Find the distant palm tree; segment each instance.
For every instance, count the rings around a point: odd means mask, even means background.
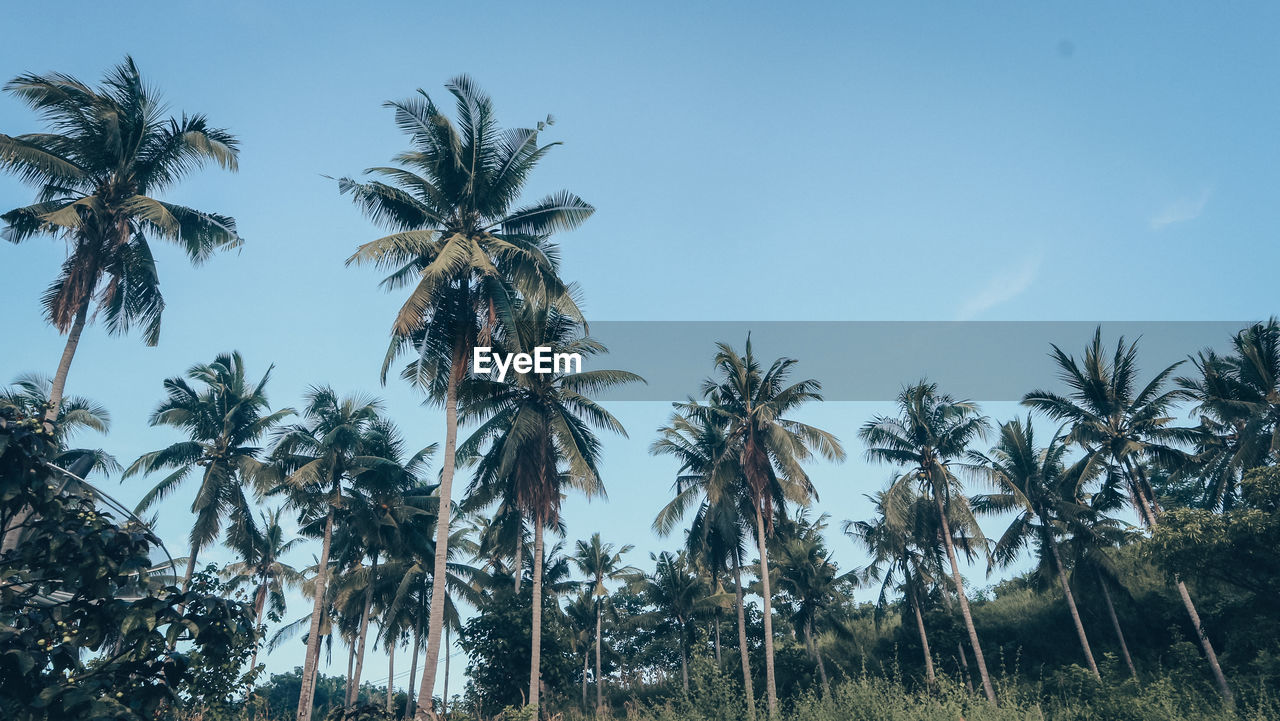
[[[831,689],[821,651],[815,633],[820,625],[826,625],[828,630],[841,631],[840,625],[829,623],[829,610],[847,598],[858,582],[853,572],[840,573],[831,551],[826,546],[822,534],[829,518],[826,513],[811,521],[803,508],[795,518],[782,525],[774,540],[779,591],[791,600],[791,621],[793,626],[803,634],[805,644],[817,667],[824,695],[830,696]]]
[[[878,626],[888,604],[890,592],[896,590],[901,593],[906,604],[912,609],[917,631],[921,641],[927,681],[930,688],[936,687],[936,674],[927,633],[923,618],[924,603],[928,595],[928,587],[943,575],[943,570],[934,546],[940,542],[939,521],[931,499],[905,486],[896,486],[868,497],[874,505],[876,514],[871,520],[847,521],[842,525],[844,533],[864,547],[871,555],[871,560],[862,573],[865,581],[880,581],[875,617]]]
[[[653,523],[653,529],[660,535],[669,535],[692,506],[696,508],[686,539],[686,548],[691,554],[700,555],[711,569],[725,568],[734,575],[735,604],[737,613],[738,642],[748,719],[755,719],[755,703],[747,638],[742,576],[743,555],[754,516],[753,503],[745,486],[745,478],[736,465],[737,459],[729,450],[725,429],[718,419],[688,417],[678,412],[659,431],[659,438],[650,445],[650,454],[671,456],[681,462],[673,488],[676,496],[661,509]]]
[[[898,416],[877,416],[863,426],[858,434],[867,445],[867,459],[908,467],[896,484],[918,485],[932,498],[939,518],[941,535],[948,557],[962,615],[967,629],[986,697],[994,704],[996,698],[971,614],[956,553],[950,516],[957,511],[968,517],[967,504],[960,482],[951,470],[952,464],[959,465],[972,441],[983,436],[989,427],[987,418],[981,415],[976,404],[939,393],[935,384],[923,382],[902,390],[897,399]]]
[[[763,592],[767,699],[770,718],[776,715],[777,704],[772,631],[772,609],[767,540],[772,531],[774,513],[788,501],[805,505],[817,495],[801,464],[817,453],[830,460],[844,460],[844,452],[835,435],[785,416],[809,401],[821,401],[819,381],[808,379],[787,385],[795,359],[779,358],[765,371],[755,357],[749,336],[742,356],[730,346],[720,342],[715,360],[716,376],[702,382],[704,403],[692,401],[675,405],[685,415],[724,427],[727,454],[719,460],[729,472],[741,473],[744,484],[735,487],[750,499],[760,560]]]
[[[625,581],[641,573],[638,568],[622,564],[622,556],[634,549],[633,545],[626,545],[616,548],[613,544],[603,543],[599,532],[592,535],[588,541],[577,541],[572,561],[578,570],[589,578],[589,592],[594,600],[595,610],[595,669],[597,714],[603,711],[602,638],[602,628],[604,607],[609,597],[605,582]]]
[[[1161,512],[1143,465],[1149,460],[1175,468],[1186,464],[1187,458],[1174,444],[1195,439],[1195,433],[1172,426],[1174,405],[1186,397],[1186,391],[1162,389],[1180,362],[1158,372],[1145,386],[1138,386],[1137,342],[1127,344],[1120,338],[1110,359],[1102,345],[1100,326],[1079,362],[1054,344],[1052,355],[1059,369],[1059,378],[1069,389],[1066,396],[1040,389],[1026,394],[1022,403],[1072,427],[1066,440],[1081,447],[1100,464],[1111,464],[1126,482],[1133,507],[1148,528],[1156,527]],[[1228,706],[1234,702],[1233,695],[1184,581],[1175,578],[1175,584],[1210,667],[1218,691]]]
[[[573,373],[563,368],[550,373],[509,373],[502,381],[490,377],[469,379],[462,391],[463,419],[478,421],[478,429],[458,448],[458,456],[478,469],[467,493],[477,507],[504,500],[529,520],[534,533],[532,614],[533,636],[528,704],[535,708],[539,704],[543,579],[543,537],[546,526],[557,523],[563,492],[573,488],[589,496],[605,494],[599,473],[600,443],[592,428],[605,429],[625,437],[625,430],[616,418],[586,395],[643,379],[631,373],[617,370],[587,370]],[[494,340],[503,351],[532,353],[535,348],[547,348],[553,354],[577,354],[585,360],[608,351],[604,346],[585,335],[575,318],[549,305],[534,307],[523,305],[517,308],[516,321]]]
[[[1232,352],[1224,356],[1208,348],[1191,359],[1199,372],[1198,377],[1181,377],[1176,381],[1196,402],[1201,424],[1195,437],[1197,452],[1189,472],[1205,482],[1203,501],[1208,508],[1229,510],[1238,499],[1240,480],[1246,471],[1280,461],[1280,322],[1273,318],[1265,323],[1256,323],[1236,334],[1232,340]]]
[[[555,144],[539,145],[539,134],[551,120],[531,128],[501,130],[496,123],[492,101],[468,76],[459,76],[445,86],[456,100],[456,123],[447,117],[423,90],[417,98],[386,104],[395,109],[395,122],[409,138],[413,148],[396,156],[397,166],[370,168],[373,179],[363,182],[345,178],[339,181],[339,192],[350,195],[370,218],[393,233],[360,246],[347,263],[368,264],[392,271],[382,284],[389,290],[414,286],[392,325],[392,338],[382,369],[384,381],[390,364],[404,351],[416,346],[416,357],[404,375],[428,390],[431,398],[445,404],[446,426],[440,496],[451,500],[458,421],[457,393],[473,346],[485,345],[497,329],[513,321],[513,305],[520,300],[558,303],[569,312],[577,313],[558,275],[558,250],[548,239],[554,232],[576,228],[590,216],[594,208],[566,190],[526,206],[517,206],[523,185],[534,168]],[[424,680],[426,689],[434,685],[445,608],[442,599],[431,606]],[[443,599],[450,510],[446,502],[437,531],[433,598]],[[424,719],[430,712],[429,704],[419,710]]]
[[[66,237],[70,250],[60,272],[41,298],[48,321],[68,338],[50,390],[47,418],[54,419],[63,398],[67,376],[92,304],[96,301],[109,332],[121,333],[140,325],[147,345],[157,344],[164,303],[149,238],[161,238],[175,243],[198,265],[218,250],[237,247],[242,243],[231,217],[189,208],[155,197],[210,160],[229,171],[237,168],[238,141],[225,130],[210,127],[203,115],[166,117],[163,100],[142,79],[134,61],[128,56],[108,73],[97,89],[63,73],[19,75],[3,87],[43,116],[51,132],[12,136],[0,134],[0,167],[37,188],[37,202],[0,215],[5,224],[3,237],[16,244],[45,233]]]
[[[262,627],[268,604],[277,618],[286,611],[285,591],[299,586],[303,578],[302,574],[282,559],[303,540],[297,537],[287,540],[279,519],[284,509],[260,512],[261,522],[256,533],[242,535],[234,549],[242,560],[230,564],[224,569],[229,591],[248,586],[253,590],[255,618],[255,626]],[[255,642],[250,668],[255,668],[261,640]]]
[[[668,552],[650,555],[655,564],[655,569],[643,582],[641,587],[648,601],[657,610],[652,621],[656,627],[674,623],[674,630],[677,636],[681,663],[682,686],[685,693],[689,692],[688,654],[691,634],[699,600],[706,596],[707,591],[698,575],[690,566],[687,555],[682,551],[675,554]]]
[[[975,511],[999,514],[1016,513],[1010,525],[992,549],[991,561],[1006,566],[1015,562],[1023,548],[1030,544],[1038,546],[1040,566],[1050,568],[1059,581],[1087,663],[1096,679],[1100,676],[1068,579],[1058,542],[1065,521],[1087,516],[1090,509],[1077,503],[1081,483],[1088,479],[1089,459],[1068,470],[1063,461],[1068,448],[1056,434],[1045,448],[1036,448],[1031,417],[1024,422],[1016,419],[1001,425],[998,443],[988,454],[971,451],[970,458],[980,473],[996,487],[996,492],[976,496],[971,500]]]
[[[134,512],[140,514],[172,493],[197,468],[202,468],[200,486],[190,507],[197,517],[189,535],[191,550],[181,588],[188,589],[199,552],[219,537],[224,520],[229,521],[232,537],[258,534],[245,487],[252,483],[260,467],[263,450],[258,444],[266,434],[294,412],[291,408],[271,412],[265,389],[271,375],[271,366],[255,384],[248,379],[243,358],[238,352],[218,355],[212,362],[194,365],[185,376],[165,379],[166,397],[150,416],[150,426],[170,426],[186,433],[187,439],[141,456],[124,471],[123,480],[140,473],[147,475],[169,469],[173,470],[139,501]],[[233,546],[248,542],[232,539]]]
[[[331,551],[337,514],[344,506],[350,482],[360,473],[393,462],[389,459],[370,455],[371,445],[376,445],[376,431],[371,430],[380,417],[381,402],[365,397],[341,397],[329,387],[313,387],[305,394],[301,422],[277,431],[275,446],[270,457],[271,465],[263,474],[263,482],[270,485],[269,494],[284,494],[288,508],[297,510],[304,534],[322,539],[322,546],[311,588],[313,607],[310,617],[297,717],[298,721],[310,721],[312,712],[320,649],[321,628],[329,623],[327,610],[332,600],[329,585]],[[372,432],[374,444],[368,443]]]

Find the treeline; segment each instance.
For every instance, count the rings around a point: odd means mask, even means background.
[[[638,376],[593,366],[608,350],[590,337],[576,287],[561,277],[555,233],[581,225],[594,209],[568,191],[521,205],[521,186],[552,145],[538,139],[546,127],[500,129],[490,100],[466,76],[452,80],[453,118],[424,94],[389,105],[409,147],[386,166],[336,186],[388,234],[359,246],[347,261],[388,271],[383,287],[405,293],[382,368],[446,412],[441,444],[405,438],[378,401],[317,383],[291,408],[269,404],[270,366],[252,374],[240,352],[225,353],[164,381],[150,425],[179,431],[182,440],[122,463],[104,450],[76,448],[80,430],[108,431],[107,409],[64,390],[89,310],[114,333],[138,328],[155,344],[164,306],[148,239],[172,240],[196,262],[242,242],[232,219],[154,197],[206,162],[236,168],[236,138],[195,114],[169,119],[129,59],[95,88],[62,74],[18,76],[5,89],[40,112],[50,132],[0,137],[0,166],[37,188],[36,203],[3,214],[10,241],[53,235],[68,240],[68,259],[42,299],[48,321],[68,339],[53,377],[24,376],[0,397],[0,707],[11,718],[397,718],[652,714],[715,718],[846,717],[869,704],[927,719],[959,709],[969,717],[1115,717],[1115,713],[1267,713],[1275,654],[1280,437],[1280,326],[1274,320],[1242,329],[1223,354],[1206,351],[1144,377],[1136,343],[1103,344],[1101,328],[1080,356],[1052,347],[1063,392],[1029,391],[1026,416],[998,422],[925,380],[902,389],[895,413],[866,421],[853,448],[797,417],[822,399],[819,381],[796,377],[796,359],[758,359],[751,346],[717,345],[708,375],[648,442],[654,455],[672,459],[671,495],[653,524],[673,545],[639,571],[632,547],[565,529],[559,510],[567,494],[602,495],[600,434],[626,435],[622,423],[591,398]],[[872,518],[820,514],[807,469],[816,458],[839,461],[854,451],[894,472],[887,487],[859,478],[875,504]],[[474,376],[466,366],[476,345],[511,354],[542,347],[588,359],[582,372]],[[185,559],[169,559],[143,517],[181,487],[194,493]],[[307,651],[298,673],[262,678],[261,654],[302,635]],[[1030,557],[1036,569],[990,589],[975,588],[961,564],[1008,567]],[[95,472],[152,487],[130,512],[84,478]],[[867,551],[866,566],[839,568],[830,549],[837,528]],[[336,682],[318,672],[340,639],[346,671]],[[240,560],[200,571],[201,557],[220,542]],[[288,564],[302,542],[316,558],[308,568]],[[287,608],[288,589],[301,589],[310,608]],[[877,588],[876,603],[856,603],[855,589]],[[988,538],[978,520],[1012,521]],[[283,515],[296,518],[302,539],[286,537]]]

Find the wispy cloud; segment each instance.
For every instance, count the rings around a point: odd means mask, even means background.
[[[1160,230],[1170,225],[1190,221],[1199,217],[1204,211],[1212,195],[1213,187],[1205,187],[1198,195],[1180,197],[1167,205],[1150,218],[1150,226],[1152,230]]]
[[[995,276],[980,290],[961,304],[957,314],[958,320],[969,320],[990,309],[1013,299],[1027,290],[1038,277],[1043,261],[1043,253],[1025,259],[1017,265],[1003,270]]]

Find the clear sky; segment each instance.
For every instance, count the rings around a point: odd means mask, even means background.
[[[565,276],[583,286],[589,317],[600,320],[1209,320],[1264,317],[1274,313],[1280,116],[1280,6],[1263,3],[879,3],[295,3],[62,3],[55,19],[37,3],[10,4],[3,12],[0,76],[57,70],[92,81],[129,52],[177,111],[204,112],[244,143],[239,174],[208,171],[184,183],[169,199],[236,216],[247,246],[193,270],[172,247],[157,252],[167,305],[160,347],[87,330],[68,387],[108,405],[116,424],[102,444],[125,462],[176,438],[144,424],[166,378],[225,349],[241,349],[255,374],[276,363],[271,395],[276,406],[295,404],[308,383],[381,394],[411,440],[442,439],[443,420],[398,383],[381,388],[376,378],[391,318],[401,299],[376,290],[377,273],[342,266],[353,247],[378,235],[328,179],[384,163],[405,144],[382,103],[424,88],[440,98],[449,77],[468,72],[494,97],[502,124],[527,126],[552,113],[559,120],[546,137],[564,141],[534,176],[529,195],[570,188],[599,208],[584,228],[561,238]],[[645,451],[669,407],[662,403],[619,403],[613,408],[632,436],[606,445],[605,472],[611,503],[570,501],[566,512],[571,540],[602,529],[607,541],[636,544],[635,562],[666,545],[648,530],[675,469]],[[0,249],[0,382],[30,370],[52,373],[64,340],[41,320],[37,298],[65,253],[62,243],[38,240]],[[833,526],[868,513],[862,496],[884,483],[889,471],[862,464],[855,428],[882,405],[831,403],[804,416],[844,438],[854,460],[813,470],[840,563],[857,566],[862,557]],[[160,528],[176,556],[183,552],[189,494],[166,504]],[[0,133],[40,131],[35,117],[11,97],[0,97]],[[32,190],[0,176],[0,207],[29,203]],[[302,663],[295,642],[268,657],[270,672]],[[145,491],[141,480],[120,486],[106,485],[129,504]],[[1006,420],[1015,408],[991,404],[987,412]],[[379,681],[381,660],[365,676]],[[288,615],[305,611],[296,597]]]

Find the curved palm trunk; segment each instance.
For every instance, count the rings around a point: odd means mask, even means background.
[[[1118,619],[1105,579],[1098,573],[1098,578],[1110,619],[1114,628],[1123,657],[1134,679],[1138,680],[1138,675],[1130,654],[1123,631]]]
[[[334,522],[334,509],[330,506],[326,520],[321,555],[318,568],[313,609],[309,627],[308,640],[296,717],[297,721],[310,721],[313,707],[320,645],[320,628],[326,600],[328,568]]]
[[[764,635],[766,670],[767,702],[769,718],[775,717],[777,709],[776,687],[774,665],[774,652],[771,610],[771,592],[764,521],[760,504],[756,503],[755,508],[757,537],[761,566],[760,578],[762,583]]]
[[[604,710],[603,691],[602,660],[602,601],[597,597],[595,661],[596,705],[598,714],[603,714]]]
[[[535,541],[533,554],[532,609],[531,653],[528,704],[536,710],[539,705],[540,679],[540,662],[542,619],[543,551],[543,525],[541,517],[535,520]]]
[[[829,697],[831,691],[829,681],[825,670],[825,666],[819,649],[813,636],[812,623],[811,620],[806,623],[805,631],[806,641],[810,651],[814,658],[818,669],[824,697]]]
[[[375,552],[372,560],[368,582],[366,586],[364,603],[358,635],[355,666],[351,685],[348,689],[345,707],[351,709],[356,702],[364,661],[367,635],[372,607],[373,585],[378,565],[378,556]],[[390,686],[390,677],[388,681]]]
[[[1179,576],[1175,575],[1175,585],[1193,626],[1194,630],[1210,666],[1215,683],[1224,702],[1229,707],[1234,707],[1234,697],[1219,663],[1215,650],[1203,627],[1196,607],[1185,584]],[[1137,465],[1130,462],[1128,466],[1131,474],[1133,489],[1139,497],[1134,500],[1150,529],[1154,530],[1158,522],[1158,507],[1153,498],[1147,498],[1145,489],[1149,488],[1145,475]]]
[[[432,700],[439,657],[444,618],[448,546],[450,525],[452,481],[455,473],[458,421],[457,394],[464,370],[463,348],[460,344],[455,348],[446,393],[446,433],[443,465],[438,493],[439,497],[431,601],[428,622],[427,644],[422,679],[419,688],[419,700],[416,717],[422,721],[433,717]]]
[[[1046,538],[1046,544],[1051,550],[1059,580],[1081,645],[1090,669],[1096,679],[1100,680],[1100,674],[1097,666],[1071,590],[1068,581],[1056,543],[1050,538]]]
[[[64,350],[52,382],[48,409],[45,416],[46,426],[56,420],[64,393],[65,386],[71,364],[76,353],[82,332],[85,327],[92,294],[86,294],[81,302],[72,325],[69,330]]]
[[[745,611],[742,587],[740,563],[740,558],[736,558],[734,571],[735,575],[735,590],[737,614],[739,645],[744,685],[744,692],[748,719],[755,721],[755,703],[749,657],[745,618]]]
[[[936,676],[928,640],[917,593],[913,587],[910,594],[910,604],[913,610],[919,636],[921,640],[928,686],[932,691],[936,686]]]
[[[445,629],[445,643],[444,647],[445,659],[441,711],[441,718],[447,718],[449,694],[448,695],[449,683],[449,677],[451,653],[450,627],[446,624]]]
[[[935,492],[935,499],[940,515],[943,538],[957,590],[957,596],[978,668],[985,695],[990,702],[998,703],[990,679],[965,593],[963,582],[942,497]]]

